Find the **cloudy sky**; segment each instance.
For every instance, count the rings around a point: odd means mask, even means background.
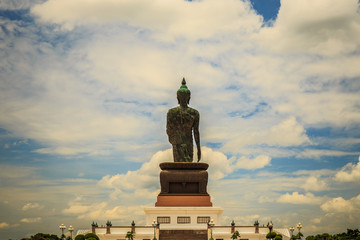
[[[191,106],[199,110],[201,117],[200,127],[203,162],[209,163],[210,179],[208,189],[214,205],[225,208],[221,225],[228,225],[234,219],[236,224],[251,225],[257,220],[264,225],[271,219],[276,227],[291,227],[302,221],[304,234],[345,231],[349,228],[359,228],[360,216],[360,12],[358,0],[202,0],[196,1],[174,0],[0,0],[0,234],[3,239],[24,237],[39,232],[60,234],[59,224],[73,225],[75,229],[88,229],[93,220],[103,225],[109,219],[115,225],[129,224],[134,219],[138,226],[144,224],[143,206],[154,206],[159,188],[159,163],[173,159],[165,131],[166,110],[177,105],[176,92],[184,76],[192,93]]]

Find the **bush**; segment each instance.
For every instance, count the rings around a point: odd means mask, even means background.
[[[231,237],[231,239],[238,239],[236,238],[240,237],[240,235],[238,231],[235,231]]]
[[[33,236],[31,236],[31,240],[59,240],[59,237],[57,235],[53,234],[46,234],[42,233],[38,233]]]
[[[281,234],[277,234],[274,239],[275,240],[282,240],[282,235]]]
[[[98,236],[96,234],[92,233],[88,233],[85,235],[85,239],[87,240],[91,238],[94,238],[96,240],[100,240]]]
[[[266,236],[267,239],[274,239],[275,238],[277,234],[274,232],[269,232]]]
[[[76,236],[75,239],[76,240],[85,240],[85,236],[82,234],[80,234]]]

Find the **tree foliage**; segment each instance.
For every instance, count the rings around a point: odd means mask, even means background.
[[[353,230],[348,228],[346,234],[345,232],[338,234],[331,235],[331,234],[326,233],[318,234],[314,236],[313,235],[306,237],[306,240],[360,240],[360,231],[357,229]]]
[[[267,239],[273,239],[278,235],[276,233],[272,231],[273,232],[269,232],[266,236]]]
[[[237,231],[235,231],[231,237],[231,239],[238,239],[239,236],[240,238],[240,233]]]
[[[60,240],[62,239],[57,236],[58,235],[52,234],[37,233],[29,238],[23,238],[20,240]],[[92,233],[87,233],[86,235],[80,234],[75,237],[74,240],[100,240],[98,236],[96,234]],[[66,238],[69,239],[70,237]]]
[[[76,236],[75,239],[76,240],[85,240],[85,236],[82,234],[80,234]]]
[[[96,240],[100,240],[98,236],[96,234],[92,233],[88,233],[85,235],[85,239],[87,240],[91,238],[94,238]]]
[[[126,238],[129,240],[133,240],[135,236],[135,235],[132,231],[128,231],[125,237]]]
[[[274,239],[275,240],[282,240],[282,235],[281,234],[277,234]]]
[[[42,233],[38,233],[30,237],[30,240],[60,240],[60,239],[57,235],[53,234],[46,234]]]

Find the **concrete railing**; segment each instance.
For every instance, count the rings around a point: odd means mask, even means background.
[[[154,228],[151,226],[108,226],[106,227],[94,227],[93,229],[95,234],[102,235],[114,234],[115,235],[121,235],[125,236],[129,231],[135,231],[135,234],[138,235],[152,235],[154,231]]]

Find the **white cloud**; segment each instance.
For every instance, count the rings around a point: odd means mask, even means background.
[[[260,36],[272,40],[267,43],[278,43],[271,46],[266,45],[274,49],[283,50],[287,52],[295,52],[299,53],[306,52],[327,55],[331,55],[345,53],[349,53],[353,51],[359,46],[360,34],[360,17],[358,11],[358,0],[337,1],[339,0],[320,0],[316,1],[306,0],[300,0],[290,1],[282,0],[277,19],[273,27],[266,28]]]
[[[261,27],[261,18],[252,11],[249,3],[245,1],[227,0],[221,3],[215,0],[190,2],[181,0],[177,0],[169,2],[162,0],[152,1],[136,0],[128,2],[110,0],[94,1],[90,4],[85,0],[74,1],[66,0],[51,0],[32,8],[32,13],[39,17],[41,21],[62,24],[65,28],[70,29],[77,25],[101,24],[119,22],[127,23],[132,26],[150,29],[155,32],[162,32],[160,34],[163,39],[169,37],[206,38],[213,35],[236,31],[243,32],[252,31]],[[93,14],[95,10],[98,14]]]
[[[299,194],[298,192],[294,192],[291,194],[287,193],[281,196],[277,201],[282,203],[301,204],[312,205],[316,205],[321,203],[325,200],[324,199],[323,197],[317,197],[313,194],[311,193]]]
[[[42,218],[41,217],[37,217],[35,218],[23,218],[19,221],[21,222],[26,223],[37,223],[42,221]]]
[[[312,56],[295,58],[286,55],[281,57],[259,49],[259,44],[253,37],[260,33],[262,42],[269,42],[269,37],[262,37],[261,20],[249,6],[249,2],[227,0],[227,4],[212,1],[189,2],[181,0],[170,3],[159,1],[149,3],[142,0],[123,2],[108,0],[89,3],[85,1],[51,0],[32,8],[32,12],[44,21],[66,25],[90,25],[91,38],[75,39],[65,54],[48,44],[41,44],[31,41],[35,36],[24,39],[14,39],[15,49],[9,49],[10,57],[6,59],[20,64],[3,63],[7,66],[19,66],[15,71],[30,77],[24,78],[20,75],[6,77],[15,80],[5,84],[3,114],[0,123],[15,134],[40,141],[46,148],[37,149],[37,153],[72,155],[87,153],[94,154],[110,154],[116,151],[124,152],[126,146],[137,147],[142,154],[149,148],[148,139],[158,144],[165,134],[160,132],[167,106],[160,104],[172,101],[176,105],[175,91],[183,74],[189,76],[191,85],[196,93],[192,99],[204,114],[202,120],[204,132],[202,136],[207,140],[218,140],[225,145],[224,152],[254,154],[254,150],[246,147],[252,144],[275,146],[297,146],[310,143],[304,129],[309,125],[323,123],[342,125],[348,122],[358,122],[359,115],[356,110],[357,94],[342,93],[340,81],[345,78],[356,78],[360,74],[354,63],[359,60],[357,56],[314,60]],[[318,11],[321,7],[296,3],[284,3],[282,14],[289,15],[286,11],[293,12],[296,4],[300,4],[302,11]],[[161,41],[152,38],[161,35],[166,38],[177,36],[184,40],[168,47]],[[248,119],[229,117],[229,113],[241,111],[255,115]],[[323,86],[329,83],[329,78],[334,80],[330,85],[331,90],[311,95],[310,90],[322,91]],[[19,49],[27,52],[33,64],[28,64]],[[246,96],[227,88],[232,86],[240,88]],[[259,102],[265,102],[268,106],[258,110]],[[83,28],[75,28],[72,34],[82,33]],[[350,8],[342,12],[352,19]],[[187,41],[199,37],[205,40],[199,42]],[[30,88],[14,88],[14,82],[19,86],[30,86]],[[44,53],[39,58],[35,46]],[[248,29],[240,35],[238,29]],[[17,26],[16,31],[27,31]],[[37,92],[33,95],[26,95],[27,92]],[[139,156],[137,161],[143,161],[143,156]],[[335,11],[329,11],[329,19]],[[235,78],[232,73],[243,76]],[[292,17],[290,21],[301,21]],[[126,28],[118,22],[126,23]],[[154,31],[141,31],[148,28]],[[337,117],[341,111],[342,119]],[[284,21],[279,18],[280,26]],[[129,28],[128,24],[138,28]],[[127,151],[126,157],[132,154]]]
[[[307,149],[301,152],[296,155],[297,158],[312,158],[319,159],[320,157],[327,156],[346,156],[353,155],[357,154],[354,152],[350,152],[331,150],[311,149],[310,149]]]
[[[9,224],[5,222],[1,222],[0,225],[0,229],[7,228],[11,226]]]
[[[209,164],[209,168],[208,170],[209,174],[209,178],[212,180],[217,180],[222,178],[233,171],[234,167],[233,163],[235,159],[236,158],[230,158],[230,159],[221,152],[219,151],[214,151],[213,149],[205,147],[202,147],[202,162],[205,162]]]
[[[327,177],[331,176],[335,174],[335,171],[330,169],[320,169],[318,170],[299,170],[292,173],[293,175],[300,176],[304,175],[307,176],[325,177]],[[304,181],[306,180],[305,178]]]
[[[100,180],[98,184],[103,187],[112,188],[120,192],[123,190],[127,190],[138,191],[144,189],[156,189],[159,185],[158,179],[160,171],[159,164],[162,162],[169,162],[173,161],[172,152],[173,150],[169,149],[164,151],[160,151],[153,155],[149,162],[143,163],[139,170],[133,171],[129,171],[125,174],[119,174],[111,176],[109,175],[105,176]]]
[[[331,213],[351,213],[356,215],[359,216],[358,213],[360,213],[360,195],[357,196],[352,198],[348,200],[347,200],[342,197],[340,197],[334,198],[328,201],[321,205],[321,209],[326,212]]]
[[[227,142],[224,147],[224,150],[228,151],[237,152],[240,150],[238,149],[248,145],[258,145],[265,144],[271,146],[296,146],[304,144],[309,144],[310,141],[306,134],[304,127],[296,121],[295,117],[290,117],[271,127],[267,129],[263,129],[259,130],[253,129],[252,131],[245,133],[244,132],[240,134],[235,138]]]
[[[360,182],[360,156],[359,158],[359,162],[356,164],[349,163],[344,166],[335,176],[335,180],[341,182]]]
[[[263,168],[268,165],[270,165],[271,159],[269,156],[264,155],[260,155],[253,159],[249,159],[245,157],[242,157],[238,159],[235,166],[239,169],[256,169]]]
[[[84,218],[82,217],[92,211],[99,210],[103,210],[107,205],[107,203],[105,202],[96,203],[92,204],[87,203],[84,198],[78,197],[76,199],[70,202],[69,203],[69,207],[63,210],[62,212],[66,215],[75,215],[79,217],[80,218]]]
[[[314,218],[311,222],[315,224],[320,224],[322,220],[322,218],[320,217],[318,218]]]
[[[2,0],[0,3],[0,9],[12,10],[27,9],[36,4],[42,3],[44,1],[42,0]]]
[[[25,204],[22,208],[23,211],[26,211],[30,209],[41,209],[45,206],[43,206],[38,203],[29,203]]]
[[[311,176],[306,180],[306,181],[304,185],[301,187],[307,191],[320,191],[327,190],[329,187],[327,181],[323,180],[319,180],[321,179],[319,177]]]
[[[84,206],[84,203],[80,203],[79,199],[76,200],[69,203],[69,207],[61,211],[66,215],[77,216],[78,219],[96,219],[104,221],[109,219],[114,220],[124,219],[128,220],[128,216],[132,216],[137,215],[139,216],[144,214],[143,210],[143,206],[136,205],[132,206],[111,206],[106,202],[102,202],[91,204]]]
[[[7,165],[1,164],[1,173],[0,178],[12,179],[25,178],[34,175],[36,172],[37,168],[32,167],[18,166]]]

